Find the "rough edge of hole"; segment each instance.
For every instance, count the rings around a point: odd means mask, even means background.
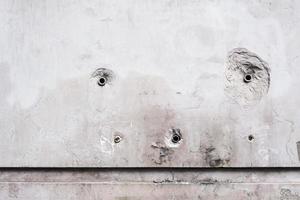
[[[116,143],[116,144],[121,142],[122,139],[121,136],[115,136],[114,139],[114,143]]]
[[[175,133],[173,134],[171,139],[172,143],[176,144],[180,142],[182,138],[181,137],[179,134]]]
[[[106,85],[107,81],[108,80],[104,77],[100,77],[97,83],[98,83],[98,85],[102,87]]]
[[[253,135],[249,135],[247,138],[249,142],[253,142],[254,140],[255,139]]]

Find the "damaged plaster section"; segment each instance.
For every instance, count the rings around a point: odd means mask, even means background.
[[[174,154],[174,150],[166,146],[165,145],[158,142],[151,144],[152,149],[153,148],[159,150],[157,155],[152,159],[154,163],[158,165],[162,165],[164,163],[170,162],[172,159],[172,154]]]
[[[102,87],[106,85],[107,84],[111,84],[115,78],[115,75],[113,71],[109,69],[105,68],[99,68],[95,70],[92,75],[92,78],[96,78],[97,80],[97,84]]]
[[[173,158],[173,154],[175,153],[175,149],[179,147],[182,143],[183,142],[182,138],[182,134],[180,129],[176,128],[170,128],[164,138],[164,142],[156,142],[151,144],[152,149],[156,150],[155,151],[155,154],[152,159],[153,161],[156,165],[160,165],[165,164],[171,162]]]
[[[243,106],[253,105],[259,102],[268,92],[270,84],[270,70],[267,63],[256,54],[244,48],[234,48],[228,55],[227,61],[227,65],[225,71],[226,80],[225,87],[225,91],[226,95],[239,104]]]
[[[180,129],[176,128],[173,128],[169,130],[167,135],[165,137],[165,144],[169,147],[178,147],[182,142],[182,134]]]
[[[214,147],[211,146],[205,149],[205,160],[207,164],[211,167],[220,167],[229,166],[230,164],[230,157],[228,156],[220,156],[220,155]]]

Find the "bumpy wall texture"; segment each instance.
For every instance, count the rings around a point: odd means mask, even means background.
[[[266,95],[269,89],[270,81],[270,70],[267,63],[255,54],[246,49],[242,48],[238,48],[231,51],[228,56],[228,61],[226,71],[226,80],[228,81],[226,85],[226,91],[231,98],[235,101],[243,105],[253,104],[262,99],[263,96]]]

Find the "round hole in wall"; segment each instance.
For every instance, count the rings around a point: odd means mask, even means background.
[[[180,135],[175,133],[175,134],[172,135],[172,142],[176,144],[177,143],[181,140],[181,136]]]
[[[252,78],[252,75],[250,74],[245,74],[244,78],[244,82],[248,83],[251,82]]]
[[[119,143],[121,141],[121,137],[119,136],[115,136],[114,139],[114,143]]]
[[[249,135],[248,138],[248,139],[251,143],[254,139],[254,136],[253,135]]]
[[[100,77],[98,81],[98,85],[100,86],[104,86],[105,85],[107,81],[105,77]]]

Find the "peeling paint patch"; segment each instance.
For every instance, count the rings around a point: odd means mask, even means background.
[[[226,70],[225,71],[226,80],[225,87],[225,91],[226,95],[239,104],[244,106],[251,105],[255,104],[261,100],[268,92],[270,84],[270,70],[268,64],[256,54],[244,48],[235,48],[228,54]]]

